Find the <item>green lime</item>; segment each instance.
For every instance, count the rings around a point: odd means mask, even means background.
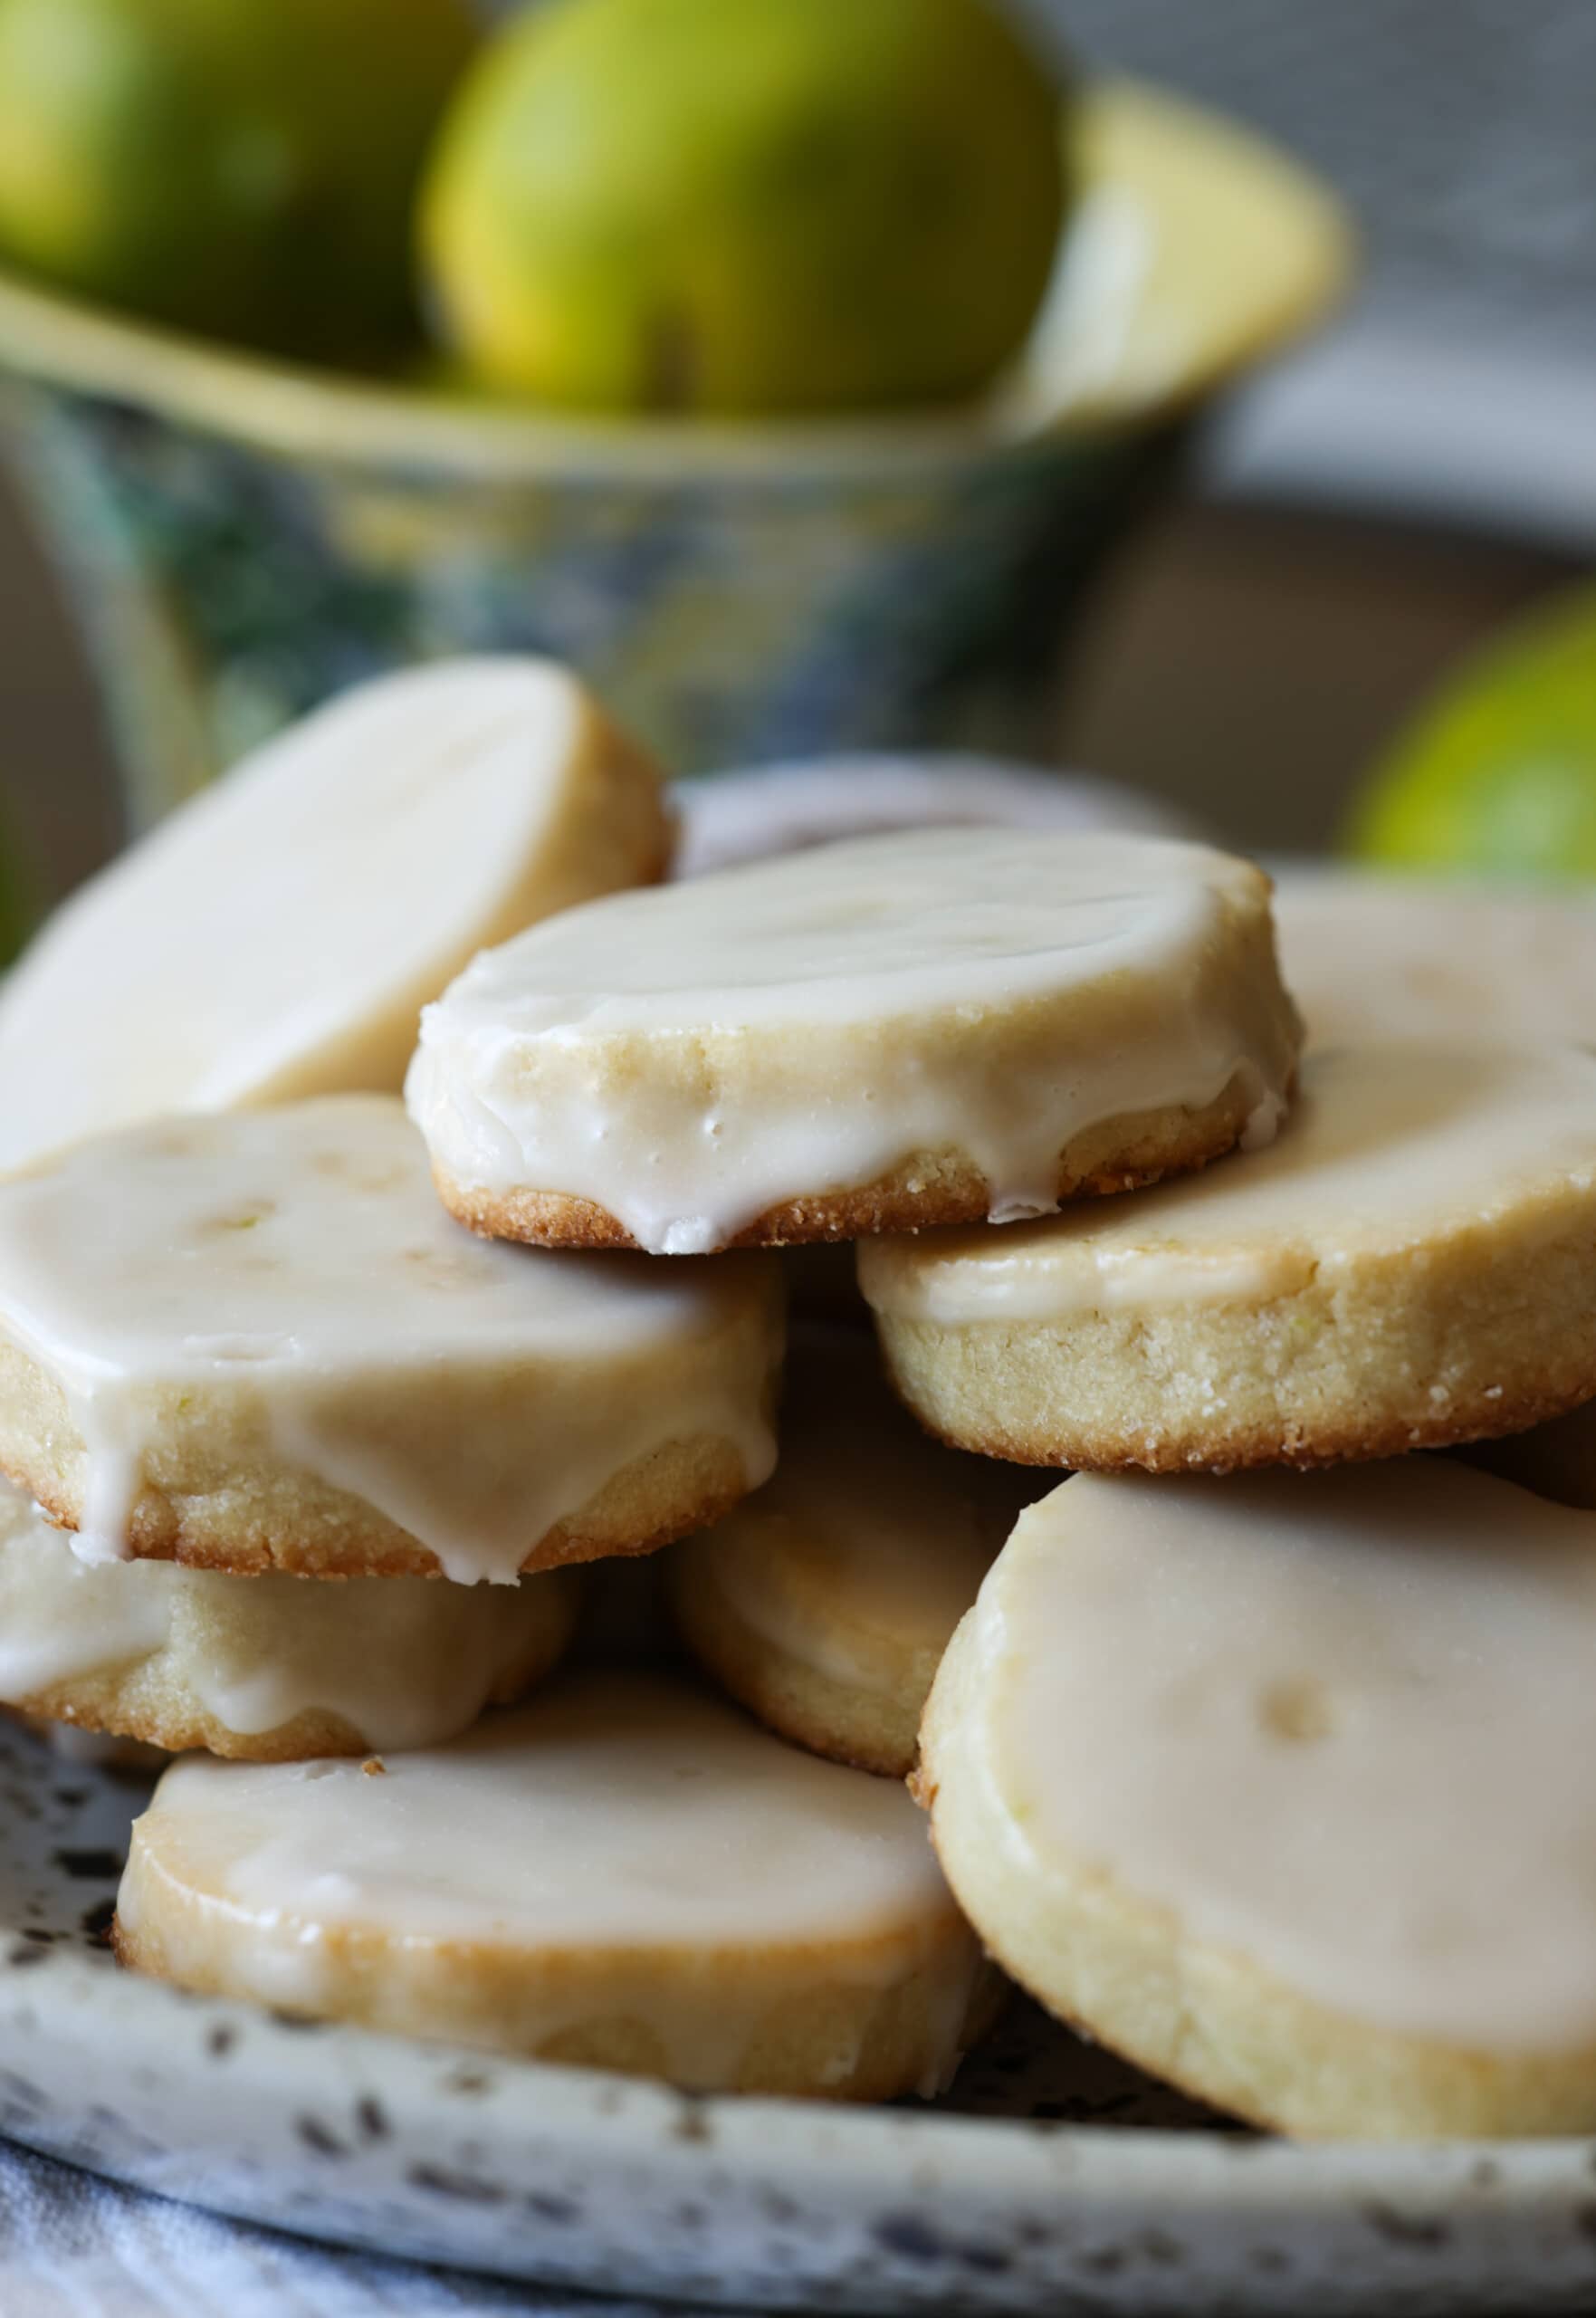
[[[1356,802],[1347,832],[1351,851],[1389,867],[1457,870],[1544,880],[1596,878],[1596,589],[1582,589],[1517,624],[1456,674],[1378,766]]]
[[[975,0],[561,0],[516,19],[483,50],[452,105],[423,196],[421,249],[441,334],[493,386],[568,407],[612,411],[795,412],[912,404],[974,392],[1016,351],[1034,317],[1052,267],[1065,198],[1058,86],[998,7]]]
[[[410,246],[415,188],[437,117],[477,38],[468,0],[0,0],[0,256],[72,292],[187,329],[313,357],[357,357],[395,347],[414,326]]]

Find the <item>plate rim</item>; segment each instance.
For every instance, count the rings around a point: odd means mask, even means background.
[[[1596,2136],[1406,2142],[1357,2140],[1307,2141],[1204,2127],[1132,2127],[974,2114],[909,2104],[840,2103],[761,2095],[682,2093],[661,2082],[440,2042],[410,2039],[336,2020],[300,2018],[233,1997],[199,1995],[132,1974],[73,1951],[14,1945],[0,1961],[0,1986],[20,1992],[18,1961],[44,1968],[25,1972],[27,2030],[89,2041],[113,2014],[125,2045],[155,2035],[168,2064],[185,2048],[160,2031],[177,2017],[234,2030],[234,2046],[266,2081],[301,2089],[311,2076],[346,2097],[361,2074],[406,2076],[418,2098],[441,2097],[451,2074],[480,2077],[478,2115],[498,2107],[513,2112],[501,2122],[529,2130],[556,2119],[565,2148],[578,2157],[586,2144],[606,2156],[675,2139],[690,2146],[712,2142],[735,2165],[739,2143],[757,2140],[761,2156],[836,2175],[894,2143],[920,2144],[930,2156],[1010,2171],[1005,2159],[1039,2145],[1068,2150],[1087,2173],[1123,2176],[1132,2195],[1156,2194],[1176,2209],[1210,2202],[1213,2181],[1245,2181],[1266,2205],[1366,2191],[1371,2165],[1387,2189],[1463,2196],[1486,2185],[1498,2195],[1578,2186],[1596,2224]],[[0,2051],[11,2044],[18,2007],[0,2006]],[[50,1989],[48,2025],[38,1999]],[[15,1927],[0,1926],[0,1938],[16,1939]]]

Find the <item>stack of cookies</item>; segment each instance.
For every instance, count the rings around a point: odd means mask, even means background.
[[[136,1828],[117,1924],[123,1961],[177,1982],[417,2035],[661,2075],[683,2086],[876,2098],[940,2087],[998,2007],[1001,1964],[1054,2011],[1210,2101],[1296,2132],[1561,2131],[1596,2119],[1596,1817],[1572,1769],[1596,1724],[1596,1530],[1565,1505],[1596,1384],[1596,1058],[1442,1023],[1308,1052],[1277,966],[1268,880],[1216,851],[1149,838],[965,828],[872,837],[664,886],[658,784],[567,677],[540,666],[478,663],[395,681],[318,718],[132,855],[50,934],[0,1005],[0,1084],[20,1090],[0,1226],[0,1694],[28,1710],[184,1749]],[[776,1447],[784,1297],[808,1246],[858,1242],[856,1318],[796,1328]],[[1515,1480],[1416,1451],[1513,1437]],[[601,1619],[578,1598],[593,1563],[611,1583]]]

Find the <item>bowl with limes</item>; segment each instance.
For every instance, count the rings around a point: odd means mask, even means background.
[[[74,599],[120,749],[129,825],[141,827],[271,732],[345,684],[395,664],[457,652],[545,651],[576,664],[676,771],[842,748],[1038,746],[1063,643],[1107,551],[1173,471],[1197,424],[1227,388],[1325,316],[1351,276],[1351,235],[1334,197],[1283,154],[1238,127],[1140,84],[1075,79],[988,0],[550,0],[482,27],[464,0],[0,0],[0,439]]]

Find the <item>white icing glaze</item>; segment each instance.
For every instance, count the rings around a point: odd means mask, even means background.
[[[599,2010],[639,2020],[660,2036],[677,2082],[728,2082],[751,2026],[745,1971],[763,1957],[780,1980],[759,1990],[759,2007],[847,1983],[884,1990],[941,1956],[961,2009],[977,1969],[919,1816],[903,1788],[800,1754],[688,1685],[655,1676],[607,1674],[560,1685],[525,1709],[491,1717],[446,1748],[387,1758],[386,1777],[369,1779],[353,1761],[264,1767],[186,1758],[167,1773],[138,1830],[119,1913],[135,1938],[146,1924],[142,1862],[154,1862],[163,1932],[177,1908],[171,1883],[224,1922],[235,1986],[312,2011],[338,2007],[343,1933],[376,1938],[396,1959],[452,1948],[467,1971],[473,1949],[517,1957],[516,2018],[541,2040]]]
[[[1474,1038],[1547,1044],[1596,1041],[1596,909],[1576,899],[1454,883],[1315,869],[1282,876],[1275,898],[1284,973],[1302,1008],[1314,1045],[1394,1039],[1446,1042]]]
[[[919,1677],[928,1686],[937,1661],[1020,1511],[1056,1478],[944,1448],[913,1424],[885,1387],[873,1348],[815,1331],[790,1366],[783,1409],[781,1460],[771,1480],[692,1546],[734,1613],[784,1656],[841,1685],[886,1695]]]
[[[569,1579],[559,1574],[525,1579],[508,1595],[435,1584],[424,1578],[372,1578],[325,1584],[273,1575],[247,1579],[154,1562],[84,1561],[18,1489],[0,1481],[0,1700],[18,1703],[81,1678],[163,1655],[165,1680],[241,1738],[270,1733],[308,1711],[336,1713],[373,1748],[411,1748],[454,1734],[479,1713],[499,1674],[518,1663],[543,1634],[552,1648],[575,1617]]]
[[[987,1177],[993,1220],[1046,1212],[1056,1204],[1058,1153],[1075,1135],[1113,1117],[1213,1102],[1238,1077],[1250,1087],[1257,1141],[1274,1131],[1295,1055],[1296,1025],[1256,944],[1230,958],[1222,930],[1228,907],[1256,904],[1256,871],[1202,848],[1125,838],[940,829],[833,847],[588,905],[481,957],[425,1015],[406,1094],[434,1155],[457,1184],[490,1192],[525,1188],[593,1199],[654,1252],[696,1253],[720,1247],[785,1200],[871,1184],[917,1154],[960,1151]]]
[[[0,1167],[12,1168],[71,1141],[141,1117],[351,1088],[398,1088],[419,1011],[480,946],[550,911],[626,880],[623,865],[565,858],[563,818],[597,747],[590,703],[573,677],[549,662],[509,657],[462,660],[405,672],[355,689],[259,751],[115,862],[52,919],[0,996]]]
[[[90,1563],[78,1556],[63,1534],[52,1528],[24,1492],[0,1480],[0,1699],[14,1704],[95,1670],[148,1657],[167,1640],[177,1571],[165,1566]]]
[[[1076,1477],[1024,1517],[971,1613],[980,1691],[958,1734],[990,1781],[994,1834],[1042,1878],[1066,1863],[1176,1917],[1187,1939],[1232,1951],[1315,2003],[1393,2032],[1488,2051],[1539,2051],[1596,2039],[1596,1802],[1583,1772],[1596,1748],[1596,1530],[1591,1520],[1460,1465],[1419,1459],[1312,1475],[1250,1475],[1221,1481]]]
[[[1322,1051],[1305,1062],[1299,1098],[1277,1141],[1259,1155],[1228,1159],[1191,1177],[999,1233],[979,1229],[860,1243],[859,1282],[874,1307],[896,1317],[941,1324],[1049,1320],[1085,1311],[1273,1301],[1368,1258],[1509,1218],[1526,1230],[1543,1205],[1549,1224],[1569,1195],[1586,1196],[1596,1181],[1596,1058],[1574,1049],[1538,1050],[1481,1046],[1428,1049],[1398,1045]]]
[[[553,1254],[479,1241],[444,1214],[433,1193],[420,1145],[394,1097],[346,1097],[254,1113],[162,1121],[81,1145],[0,1186],[0,1326],[62,1386],[88,1451],[81,1541],[89,1553],[122,1554],[146,1457],[181,1416],[186,1397],[209,1394],[263,1428],[276,1456],[365,1499],[434,1552],[450,1577],[512,1579],[526,1551],[558,1520],[580,1509],[621,1467],[669,1442],[711,1433],[736,1445],[751,1487],[768,1476],[775,1453],[760,1400],[779,1345],[779,1288],[765,1259],[663,1269],[637,1258]],[[724,1334],[741,1326],[761,1361],[728,1359]]]

